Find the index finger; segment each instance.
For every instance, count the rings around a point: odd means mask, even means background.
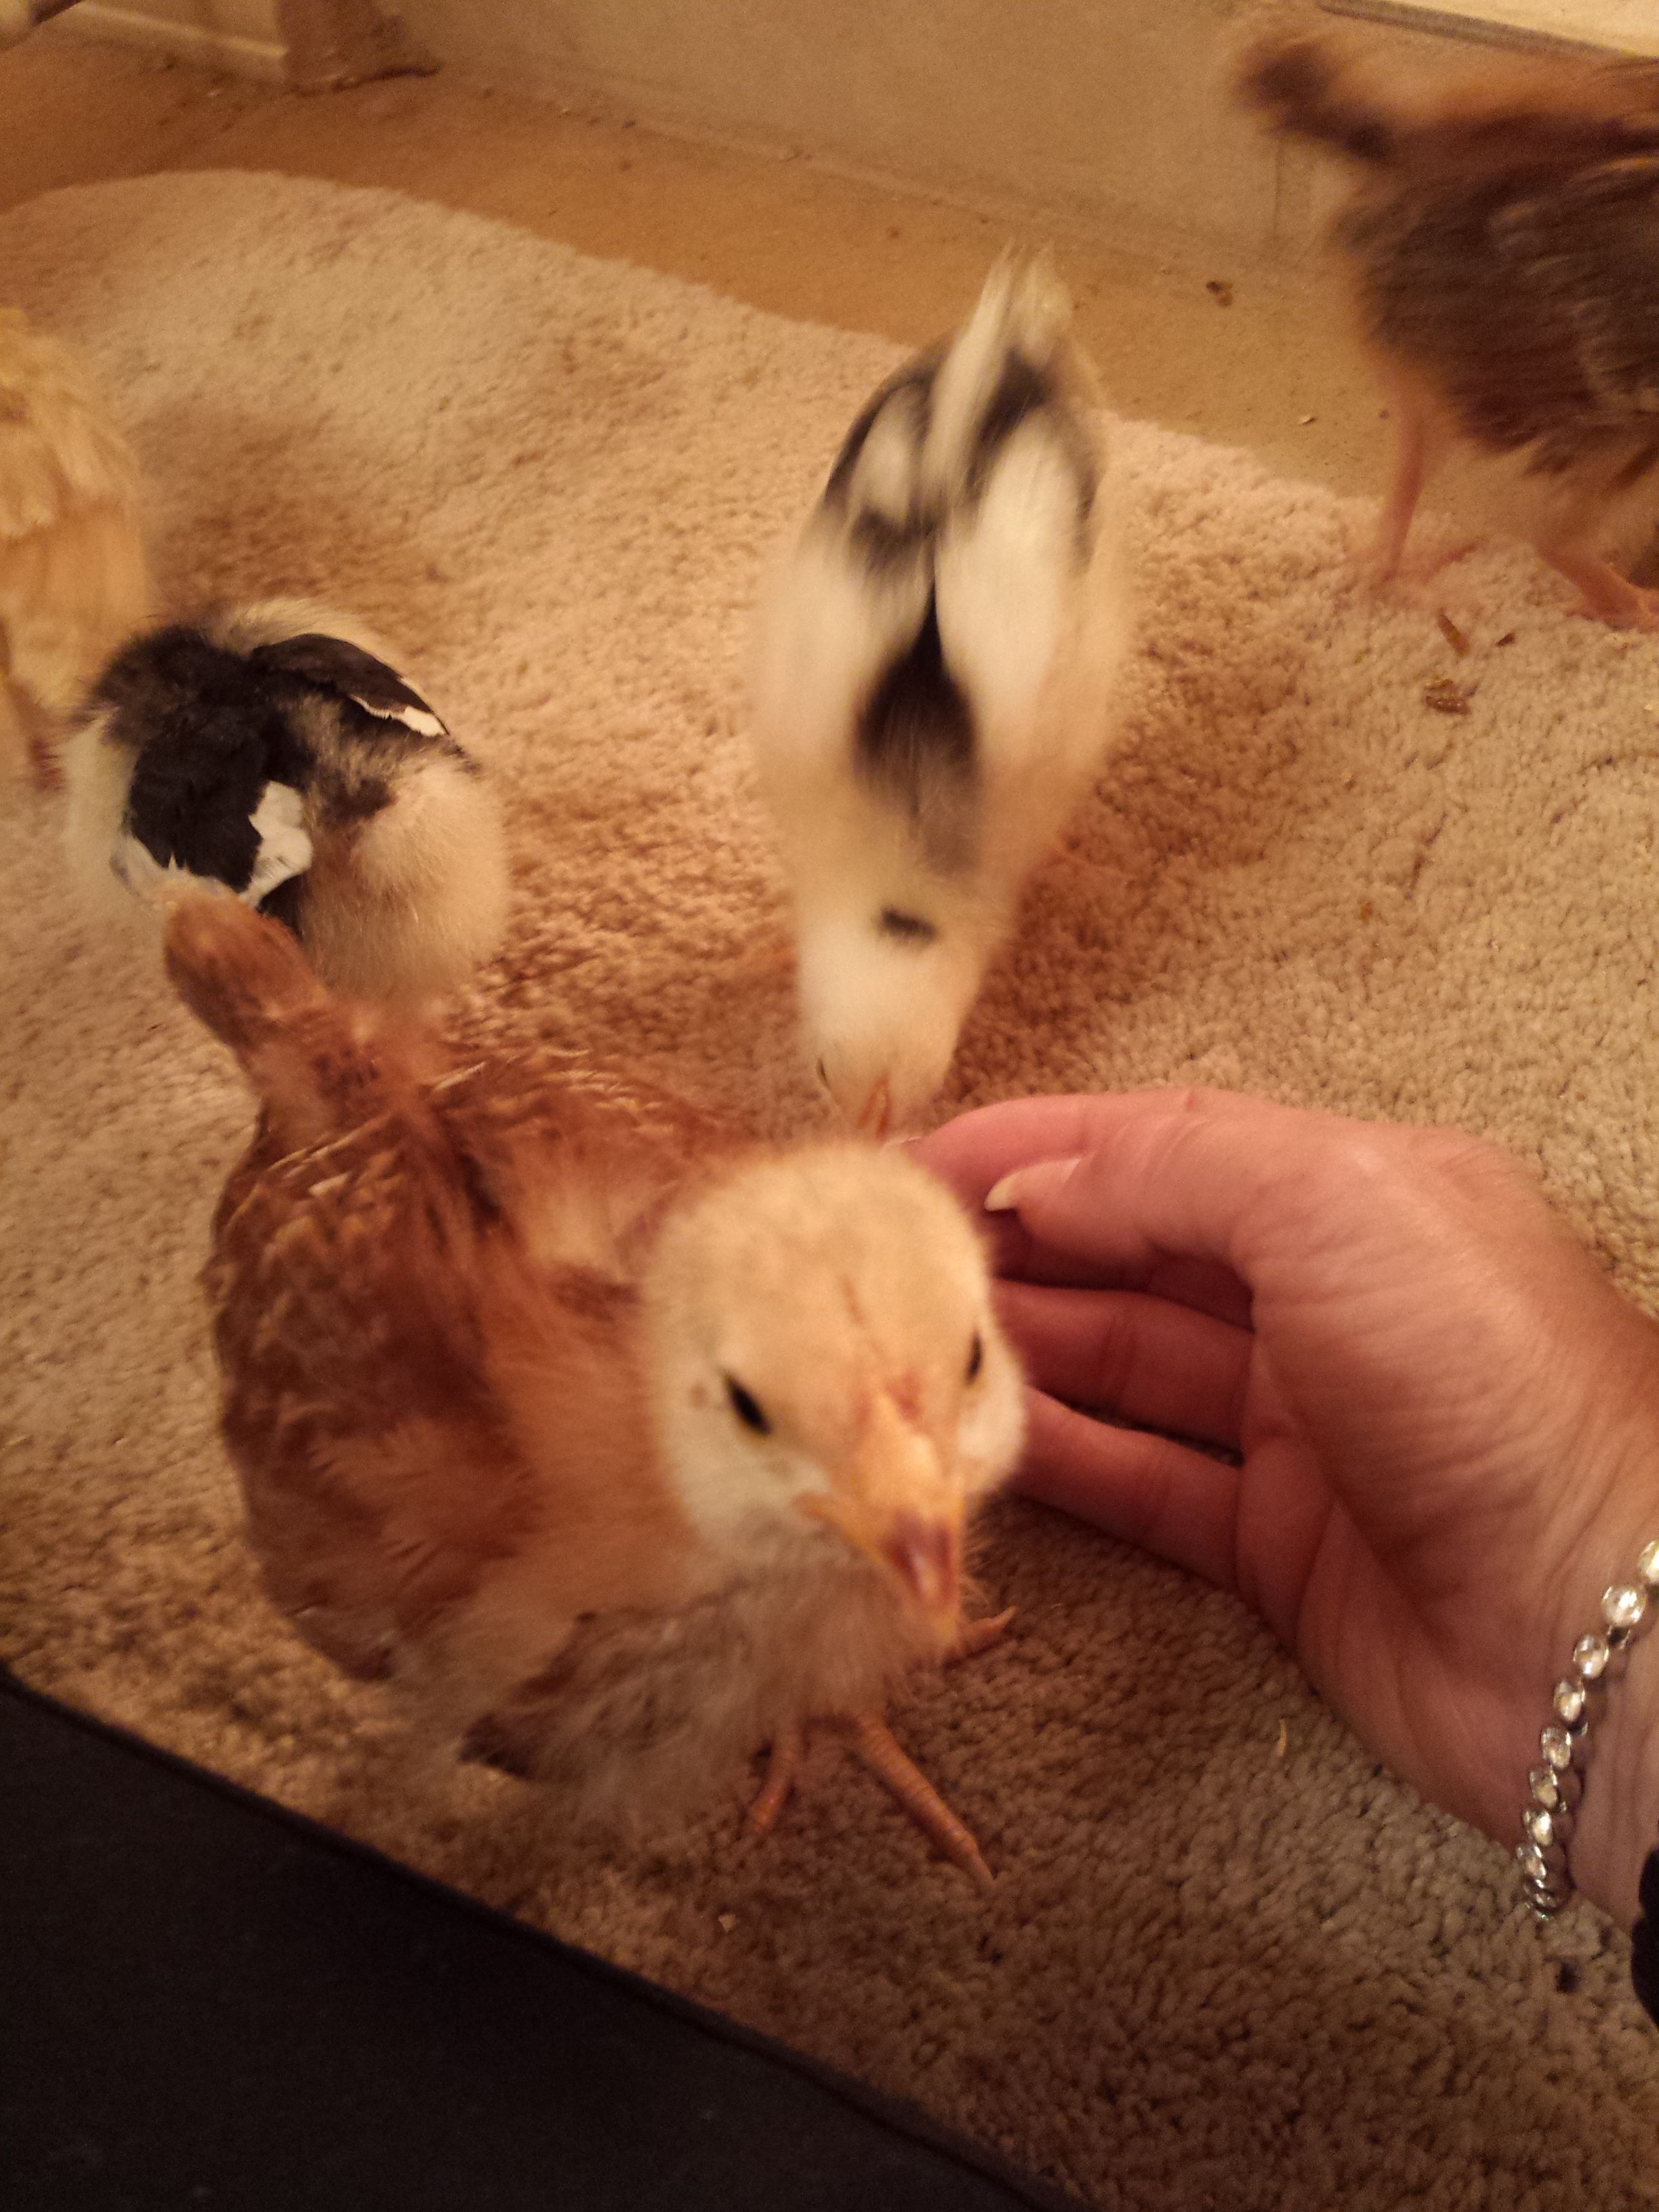
[[[1311,1210],[1308,1172],[1328,1154],[1333,1136],[1352,1126],[1332,1115],[1289,1108],[1247,1094],[1188,1089],[1033,1098],[984,1108],[960,1117],[921,1141],[915,1156],[978,1206],[1010,1177],[1018,1230],[996,1227],[1005,1273],[1146,1284],[1161,1270],[1196,1268],[1212,1279],[1220,1270],[1249,1283],[1249,1224],[1266,1200],[1277,1217]]]

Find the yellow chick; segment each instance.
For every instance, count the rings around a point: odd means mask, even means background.
[[[151,591],[138,519],[138,475],[129,446],[113,426],[88,371],[73,349],[14,309],[0,309],[0,763],[16,772],[28,766],[43,786],[57,782],[56,739],[107,655],[147,617]]]
[[[981,1640],[963,1618],[973,1513],[1012,1470],[1023,1436],[1021,1377],[995,1320],[978,1237],[947,1191],[906,1158],[847,1140],[781,1151],[738,1139],[671,1097],[607,1077],[572,1055],[505,1054],[457,1067],[430,1039],[326,994],[292,938],[235,900],[190,896],[169,919],[167,963],[185,1001],[238,1055],[263,1104],[259,1133],[223,1194],[207,1271],[228,1444],[270,1597],[305,1637],[354,1675],[389,1678],[420,1717],[463,1751],[559,1789],[573,1817],[637,1824],[695,1806],[769,1745],[773,1767],[753,1816],[765,1828],[787,1797],[808,1724],[837,1723],[959,1863],[986,1879],[979,1850],[887,1734],[882,1713],[908,1674]]]

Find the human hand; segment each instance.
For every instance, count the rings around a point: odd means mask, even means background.
[[[1166,1091],[1021,1100],[968,1114],[921,1142],[917,1154],[973,1205],[992,1199],[1003,1315],[1034,1382],[1024,1488],[1232,1589],[1255,1608],[1367,1746],[1434,1801],[1513,1844],[1551,1694],[1578,1635],[1599,1625],[1601,1590],[1630,1577],[1642,1544],[1659,1534],[1659,1331],[1617,1291],[1521,1164],[1495,1146],[1450,1132],[1354,1121],[1224,1092]],[[1591,1739],[1589,1774],[1569,1859],[1578,1887],[1629,1922],[1642,1856],[1659,1838],[1659,1640],[1638,1647]],[[1237,1467],[1193,1447],[1228,1447]]]

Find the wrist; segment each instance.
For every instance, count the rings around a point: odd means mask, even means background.
[[[1629,1929],[1638,1916],[1640,1874],[1648,1854],[1659,1846],[1659,1590],[1650,1590],[1645,1618],[1630,1644],[1609,1665],[1583,1750],[1582,1792],[1567,1847],[1568,1864],[1575,1887],[1622,1926]],[[1617,1581],[1637,1580],[1626,1570]]]
[[[1659,1574],[1651,1553],[1659,1534],[1659,1373],[1652,1324],[1643,1319],[1627,1346],[1611,1328],[1603,1342],[1609,1358],[1577,1425],[1578,1450],[1563,1458],[1571,1474],[1542,1554],[1554,1563],[1553,1628],[1547,1644],[1548,1683],[1543,1684],[1528,1747],[1533,1770],[1540,1763],[1542,1730],[1570,1719],[1571,1709],[1552,1710],[1559,1686],[1590,1677],[1582,1735],[1575,1745],[1571,1830],[1565,1839],[1565,1868],[1571,1884],[1626,1929],[1635,1921],[1642,1863],[1659,1842]],[[1644,1594],[1635,1626],[1616,1630],[1603,1600],[1616,1589]],[[1603,1671],[1580,1663],[1580,1653],[1597,1638],[1614,1647]],[[1618,1317],[1628,1325],[1637,1319],[1628,1308]]]

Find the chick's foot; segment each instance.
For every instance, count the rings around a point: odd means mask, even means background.
[[[981,1887],[989,1887],[995,1880],[972,1834],[896,1741],[880,1714],[864,1714],[834,1725],[947,1859],[964,1871]],[[805,1731],[797,1726],[781,1731],[769,1747],[765,1778],[748,1808],[744,1824],[757,1839],[769,1836],[799,1782],[805,1753]],[[1000,1641],[1017,1610],[1010,1607],[997,1614],[964,1624],[941,1663],[951,1665],[981,1656]]]
[[[1546,553],[1552,564],[1578,588],[1583,596],[1575,613],[1620,629],[1659,630],[1659,592],[1637,586],[1604,562],[1590,558]]]
[[[945,1856],[984,1889],[995,1881],[973,1835],[893,1736],[881,1715],[865,1713],[836,1723],[838,1731]],[[757,1840],[769,1836],[798,1784],[804,1750],[803,1732],[795,1729],[781,1734],[770,1747],[765,1779],[746,1811],[745,1825]]]
[[[981,1855],[975,1838],[900,1746],[879,1714],[854,1716],[842,1725],[854,1750],[907,1813],[951,1863],[962,1869],[983,1890],[994,1886],[995,1877]]]
[[[1011,1607],[998,1614],[963,1625],[954,1644],[945,1656],[945,1664],[952,1664],[980,1656],[998,1644],[1014,1617],[1017,1608]]]

